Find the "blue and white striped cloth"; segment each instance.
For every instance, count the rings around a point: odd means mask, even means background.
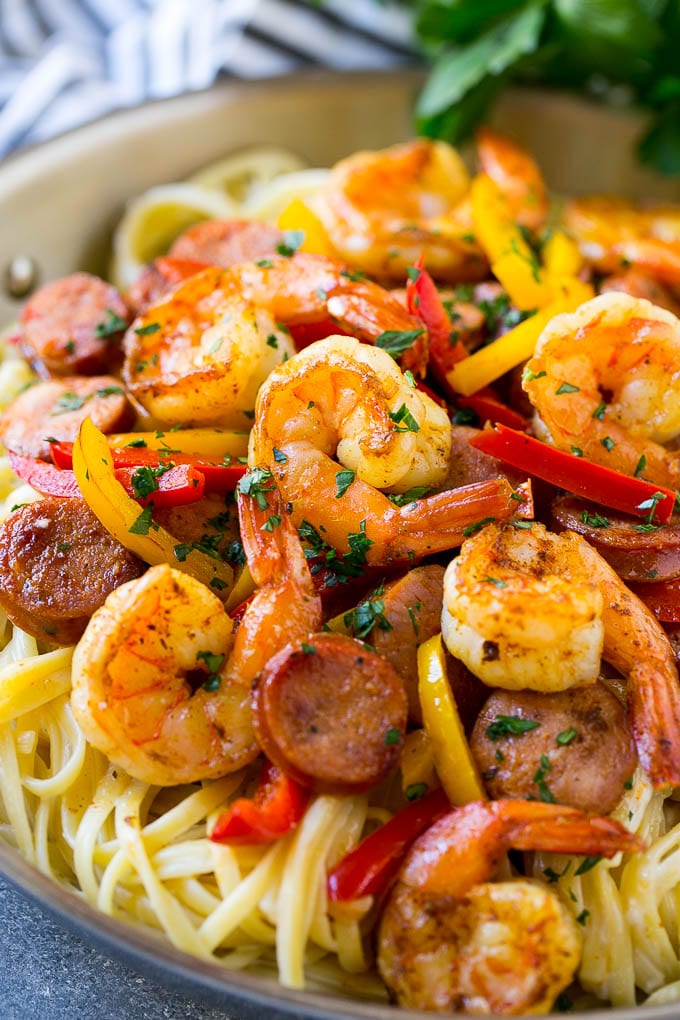
[[[145,0],[0,0],[0,157],[18,147],[47,138],[118,108],[208,87],[219,75],[252,78],[284,74],[307,66],[325,66],[341,70],[394,67],[418,60],[407,11],[388,0]]]

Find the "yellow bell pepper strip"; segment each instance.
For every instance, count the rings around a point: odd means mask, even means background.
[[[576,277],[583,266],[584,261],[579,248],[575,241],[562,230],[556,229],[544,244],[542,250],[542,257],[547,275],[555,277]]]
[[[277,226],[281,229],[287,231],[302,231],[304,236],[297,250],[304,252],[334,257],[335,252],[328,236],[321,221],[305,202],[296,197],[281,212],[277,220]]]
[[[166,453],[170,452],[188,454],[221,460],[229,456],[234,459],[247,457],[249,436],[247,432],[209,428],[191,428],[193,429],[147,431],[111,434],[107,436],[107,441],[112,449],[144,449]]]
[[[550,282],[545,276],[536,255],[527,242],[514,220],[506,198],[496,183],[487,174],[481,174],[473,179],[470,190],[474,234],[490,261],[492,271],[518,309],[527,310],[543,307],[551,303],[554,298],[554,292]]]
[[[421,728],[412,731],[406,735],[401,754],[400,765],[402,789],[408,800],[414,800],[438,785],[435,774],[434,754],[431,739],[425,730]]]
[[[241,568],[237,575],[231,592],[225,603],[226,608],[230,613],[238,607],[248,602],[256,589],[256,586],[247,564],[244,564]]]
[[[454,698],[448,681],[445,657],[440,635],[435,635],[420,646],[418,650],[419,697],[422,709],[425,729],[431,740],[436,770],[446,794],[453,805],[460,806],[473,800],[486,799],[486,794],[466,738]]]
[[[572,281],[562,289],[566,292],[551,304],[524,321],[499,338],[453,366],[445,377],[453,390],[465,396],[470,396],[532,356],[539,336],[549,321],[557,314],[573,311],[594,294],[591,287],[578,281]]]
[[[105,436],[87,417],[83,422],[73,448],[73,470],[83,497],[103,525],[116,539],[146,562],[153,565],[166,563],[196,578],[217,591],[231,589],[233,582],[233,569],[226,563],[193,549],[180,559],[175,550],[184,547],[169,532],[152,522],[150,506],[141,511],[139,504],[127,494],[115,477],[112,455]]]

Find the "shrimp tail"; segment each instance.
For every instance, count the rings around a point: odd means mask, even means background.
[[[505,477],[493,479],[443,491],[406,505],[398,509],[399,527],[389,545],[390,557],[396,559],[411,555],[420,556],[441,552],[459,546],[467,536],[473,534],[486,524],[495,521],[506,521],[518,512],[518,504],[512,487]]]
[[[611,857],[619,851],[631,852],[645,848],[640,839],[612,819],[588,814],[575,808],[535,801],[499,800],[491,802],[472,802],[446,816],[429,829],[413,846],[400,877],[405,884],[426,890],[430,894],[461,898],[474,886],[491,878],[507,849],[536,850]]]
[[[669,663],[656,663],[652,660],[639,662],[632,671],[627,690],[633,733],[640,763],[656,789],[680,786],[680,741],[676,738],[680,728],[680,687],[674,665]]]

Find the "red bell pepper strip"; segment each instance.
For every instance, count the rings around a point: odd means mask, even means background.
[[[180,506],[196,502],[202,499],[205,493],[205,476],[191,465],[181,464],[170,468],[153,479],[157,487],[144,496],[138,495],[135,488],[135,476],[140,471],[140,467],[123,467],[115,470],[115,477],[133,497],[144,507],[151,503],[157,508]]]
[[[524,431],[529,427],[529,421],[522,415],[501,401],[489,386],[474,394],[467,397],[461,396],[457,397],[458,407],[469,408],[477,414],[482,422],[488,421],[501,424],[514,429]]]
[[[205,492],[221,492],[234,491],[238,482],[248,470],[247,466],[242,464],[225,464],[202,457],[189,454],[157,451],[136,447],[127,447],[112,450],[114,468],[131,468],[145,466],[155,468],[167,464],[187,466],[202,474],[205,479]],[[51,443],[50,451],[53,461],[59,467],[70,469],[72,463],[72,454],[73,444],[65,442]]]
[[[157,507],[163,507],[184,505],[201,500],[205,491],[205,477],[191,465],[178,465],[159,475],[155,480],[158,487],[144,497],[137,497],[131,478],[139,468],[121,468],[115,471],[116,476],[128,493],[144,507],[151,502]],[[10,464],[16,474],[43,495],[72,498],[83,498],[73,471],[69,469],[63,469],[49,463],[8,452]]]
[[[12,469],[18,477],[29,484],[37,491],[45,495],[74,498],[82,496],[73,471],[60,469],[49,463],[28,457],[17,455],[9,450],[8,455]]]
[[[676,495],[674,491],[639,479],[558,450],[525,434],[499,424],[492,428],[487,428],[469,441],[472,446],[514,467],[563,489],[602,505],[645,519],[654,524],[668,523],[673,513]]]
[[[460,339],[454,340],[455,331],[432,277],[423,267],[424,262],[422,254],[415,264],[415,271],[411,272],[406,287],[407,308],[427,330],[429,345],[429,361],[438,379],[445,385],[446,373],[451,370],[454,364],[468,356],[468,352]]]
[[[269,843],[291,832],[303,817],[311,794],[270,762],[266,760],[253,798],[238,798],[218,819],[210,835],[210,840],[235,845],[252,845]]]
[[[382,894],[396,874],[410,846],[416,838],[438,820],[453,810],[443,788],[438,788],[410,804],[365,839],[353,850],[342,859],[328,875],[327,890],[329,900],[333,902],[351,900],[370,895]]]
[[[659,621],[667,623],[680,623],[680,577],[666,581],[658,582],[644,582],[636,583],[628,582],[628,586],[645,604],[654,614]]]

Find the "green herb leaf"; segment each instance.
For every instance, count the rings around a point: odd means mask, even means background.
[[[420,329],[405,331],[386,331],[380,334],[375,340],[375,346],[380,347],[388,353],[395,359],[409,349],[410,349],[417,338],[423,335],[424,330]]]
[[[540,723],[535,720],[527,719],[517,716],[497,715],[494,720],[486,729],[486,734],[493,742],[503,737],[508,736],[521,735],[539,727]]]
[[[117,315],[112,309],[107,308],[105,312],[106,318],[95,326],[95,336],[101,338],[105,338],[116,334],[123,331],[127,328],[127,320]]]
[[[416,433],[420,431],[420,426],[411,413],[405,404],[402,404],[396,412],[388,412],[389,417],[395,424],[395,431],[400,432],[411,432]]]
[[[349,469],[343,469],[336,474],[336,498],[342,498],[355,480],[355,472]]]

